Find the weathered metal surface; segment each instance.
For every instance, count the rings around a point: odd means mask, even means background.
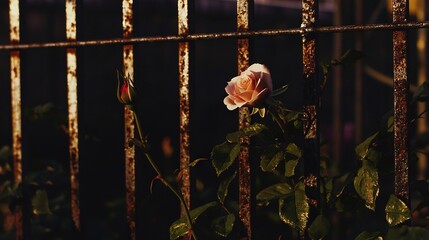
[[[395,195],[404,199],[409,200],[408,171],[408,117],[408,101],[407,96],[409,83],[407,79],[407,54],[406,31],[393,31],[393,52],[394,96],[394,139],[395,179],[395,186],[394,191]],[[406,22],[407,20],[407,0],[393,0],[393,23]]]
[[[136,235],[136,195],[135,191],[136,189],[135,156],[135,146],[125,147],[125,174],[126,196],[127,220],[129,230],[130,240],[136,240]],[[124,39],[132,38],[133,28],[133,0],[122,0],[122,26]],[[134,80],[134,66],[133,45],[123,45],[123,73],[125,77],[130,77],[133,82]],[[126,108],[125,109],[124,115],[125,119],[125,145],[128,146],[128,143],[134,138],[135,130],[134,116],[132,111]]]
[[[11,51],[10,56],[11,98],[12,122],[12,138],[13,170],[14,181],[18,184],[22,182],[22,146],[21,142],[22,134],[21,121],[22,123],[21,114],[21,79],[20,56],[20,51]],[[20,17],[19,0],[9,0],[9,21],[10,41],[11,45],[18,44],[20,40]],[[16,211],[14,225],[15,223],[15,240],[22,240],[24,236],[24,227],[23,212],[22,208]]]
[[[252,239],[251,213],[252,206],[251,201],[251,170],[249,160],[249,151],[250,137],[244,137],[240,139],[241,145],[238,168],[239,184],[239,218],[243,225],[244,229],[247,234],[247,239]],[[237,0],[237,32],[244,32],[249,31],[250,27],[250,9],[252,2],[248,0]],[[238,69],[238,75],[249,67],[249,39],[237,39]],[[239,129],[242,129],[250,125],[251,120],[249,110],[246,106],[239,109]]]
[[[80,230],[80,219],[79,172],[78,124],[78,108],[77,85],[77,65],[76,48],[67,48],[67,84],[68,106],[68,125],[69,141],[70,173],[71,195],[71,209],[72,219],[77,230]],[[76,0],[67,0],[65,4],[66,22],[66,37],[68,41],[75,41],[77,33],[76,22]]]
[[[315,34],[304,32],[302,36],[303,56],[303,77],[304,93],[303,106],[305,114],[304,135],[303,155],[304,163],[304,183],[306,183],[305,190],[310,204],[309,219],[307,226],[308,227],[319,213],[318,208],[318,203],[320,196],[318,185],[319,184],[320,158],[318,121],[319,107],[319,83],[317,77],[317,42]],[[316,27],[318,16],[318,5],[317,1],[311,0],[302,0],[302,22],[301,27],[307,28]]]
[[[77,68],[76,49],[70,48],[67,51],[67,76],[68,98],[68,122],[70,167],[71,198],[71,204],[72,218],[76,228],[79,230],[80,228],[80,215],[79,192],[79,159],[78,136],[78,121],[77,80],[77,76],[76,74]]]
[[[18,44],[8,44],[0,45],[0,50],[14,50],[40,48],[53,48],[74,47],[95,46],[121,44],[145,43],[158,42],[196,41],[199,40],[227,39],[259,37],[266,36],[275,36],[294,35],[306,33],[326,33],[368,31],[378,31],[407,30],[423,28],[429,28],[429,22],[424,22],[401,23],[379,24],[375,24],[358,26],[354,25],[317,27],[281,29],[238,32],[208,33],[182,35],[168,36],[139,37],[98,40],[75,41],[71,42],[61,42]]]
[[[190,116],[189,95],[190,65],[190,42],[179,42],[178,58],[179,76],[179,93],[180,115],[179,121],[180,137],[180,152],[181,192],[188,209],[190,209],[191,200],[190,181],[190,171],[189,167],[190,159],[190,138],[189,134],[190,128]],[[187,0],[178,0],[178,36],[185,36],[189,34],[189,8],[190,2]],[[181,205],[181,215],[185,217],[185,209]]]

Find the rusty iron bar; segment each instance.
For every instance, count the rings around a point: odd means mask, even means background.
[[[426,81],[427,77],[427,48],[426,44],[427,40],[427,29],[422,29],[418,31],[417,43],[418,59],[419,64],[418,69],[418,85],[422,84]],[[417,151],[418,163],[418,167],[417,180],[426,180],[426,173],[428,165],[428,159],[426,155]],[[417,134],[421,134],[425,133],[428,129],[427,122],[427,118],[428,114],[425,112],[417,123]],[[426,17],[427,6],[426,1],[419,1],[417,8],[417,20],[421,20],[424,21]],[[427,106],[426,102],[417,102],[417,114],[424,112]]]
[[[68,123],[69,145],[70,169],[71,199],[71,213],[73,222],[77,230],[80,230],[80,210],[79,187],[79,159],[78,136],[78,108],[77,85],[77,63],[76,48],[67,48],[66,52],[67,64],[67,85],[68,107]],[[65,5],[66,23],[66,35],[67,41],[76,41],[77,30],[76,23],[76,0],[67,0]]]
[[[394,156],[395,168],[394,166],[395,175],[394,179],[395,183],[394,193],[397,196],[408,202],[409,198],[408,173],[408,108],[408,101],[407,97],[409,85],[407,78],[407,39],[405,31],[393,31],[393,60],[394,90],[393,94],[394,98]],[[408,0],[393,0],[393,23],[399,23],[406,22],[408,13]]]
[[[393,23],[382,24],[358,25],[335,26],[317,27],[308,27],[285,29],[264,30],[239,32],[208,33],[168,36],[139,37],[129,38],[108,39],[100,40],[94,40],[66,42],[60,42],[17,44],[18,43],[0,45],[0,50],[19,50],[39,48],[50,48],[73,47],[98,46],[102,45],[125,44],[150,43],[157,42],[197,41],[202,40],[227,39],[236,38],[248,38],[270,36],[299,35],[310,33],[326,33],[347,32],[366,31],[407,30],[423,28],[429,28],[429,21],[423,22]]]
[[[22,133],[21,102],[21,76],[20,55],[20,51],[11,51],[10,54],[11,101],[12,117],[12,144],[13,148],[12,152],[13,156],[13,175],[15,183],[18,184],[22,183]],[[9,17],[10,39],[11,44],[19,44],[20,38],[20,17],[19,0],[9,0]],[[15,228],[15,240],[21,240],[24,238],[24,213],[22,207],[15,212],[15,222],[14,220]]]
[[[354,105],[355,109],[354,108],[355,117],[354,115],[355,135],[355,143],[359,143],[362,139],[363,113],[362,108],[363,98],[362,100],[363,92],[363,62],[358,60],[355,64],[355,101]],[[355,21],[356,25],[363,25],[363,1],[355,1]],[[355,32],[355,49],[359,51],[363,51],[363,36],[362,32]]]
[[[252,239],[251,214],[251,170],[249,160],[249,151],[250,137],[244,137],[240,139],[241,147],[239,157],[238,169],[239,183],[239,218],[243,225],[246,235],[246,239]],[[253,0],[237,0],[237,32],[247,32],[250,28],[250,15],[253,10]],[[246,70],[249,66],[250,59],[249,46],[249,39],[242,38],[237,40],[238,74]],[[239,130],[249,126],[251,121],[249,109],[244,107],[239,109]]]
[[[308,218],[307,228],[314,220],[318,213],[320,193],[319,192],[320,159],[318,119],[319,107],[319,84],[317,74],[317,41],[315,33],[305,33],[302,35],[303,59],[303,77],[304,93],[303,106],[306,116],[306,120],[304,126],[304,144],[303,148],[304,170],[304,178],[305,188],[310,207]],[[302,27],[316,27],[318,20],[318,1],[310,0],[302,0]],[[308,233],[300,233],[307,239]]]
[[[124,151],[125,159],[125,176],[126,198],[127,220],[130,239],[135,240],[136,238],[136,184],[135,161],[135,147],[127,144],[134,138],[135,130],[134,115],[132,111],[125,107],[124,109],[125,145],[126,147]],[[123,35],[124,39],[132,38],[133,28],[133,0],[122,0],[122,21]],[[129,77],[134,82],[134,66],[133,45],[128,44],[123,46],[123,70],[124,77]]]
[[[187,208],[190,209],[191,200],[190,179],[190,170],[189,166],[190,160],[190,138],[189,134],[190,130],[190,114],[189,95],[190,87],[189,89],[190,71],[190,42],[179,42],[178,51],[179,84],[179,92],[180,116],[179,120],[180,138],[180,162],[181,184],[181,193]],[[187,0],[178,0],[178,36],[186,36],[190,33],[189,24],[190,19],[189,12],[191,3]],[[181,216],[185,216],[185,211],[184,206],[181,206]]]

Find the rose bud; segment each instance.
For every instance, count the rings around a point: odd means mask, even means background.
[[[230,111],[243,106],[250,107],[263,108],[264,103],[265,101],[272,91],[272,81],[270,73],[268,69],[264,65],[260,64],[252,64],[249,68],[236,77],[232,78],[225,88],[225,90],[228,96],[224,98],[224,103]]]
[[[119,71],[118,74],[118,80],[117,97],[119,101],[120,102],[130,108],[134,104],[136,96],[135,89],[133,81],[129,75],[125,77],[126,76],[120,76]],[[120,79],[120,78],[122,78],[122,85]]]

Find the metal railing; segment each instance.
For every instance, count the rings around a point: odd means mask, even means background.
[[[10,28],[10,44],[0,45],[0,51],[10,51],[10,62],[13,147],[14,178],[17,183],[22,182],[21,109],[21,85],[20,51],[37,48],[65,48],[67,57],[68,117],[72,217],[76,230],[80,229],[79,180],[79,172],[77,74],[77,61],[76,48],[115,44],[123,45],[123,57],[124,73],[133,79],[134,71],[133,62],[133,44],[148,44],[154,42],[177,42],[179,46],[178,58],[179,74],[180,120],[180,167],[183,182],[181,191],[189,208],[191,200],[189,162],[190,158],[190,146],[189,127],[190,111],[189,96],[190,66],[194,63],[190,53],[192,41],[232,38],[237,40],[238,72],[244,71],[249,66],[249,38],[263,36],[302,35],[304,99],[304,109],[310,120],[305,128],[311,129],[305,133],[304,150],[306,192],[310,203],[310,222],[317,213],[319,194],[318,188],[319,168],[319,114],[319,99],[317,73],[317,35],[325,33],[338,33],[354,31],[393,31],[394,110],[394,127],[395,195],[407,200],[409,199],[408,180],[408,134],[407,115],[408,111],[407,96],[408,91],[407,68],[407,39],[406,30],[429,27],[429,22],[407,22],[407,0],[393,0],[393,22],[388,24],[334,26],[318,27],[318,0],[302,0],[302,23],[300,28],[252,31],[253,0],[237,0],[237,31],[220,33],[194,33],[190,31],[193,0],[178,0],[178,34],[173,36],[133,37],[133,0],[122,0],[122,14],[123,38],[115,39],[79,41],[76,37],[76,0],[66,0],[65,8],[67,41],[43,43],[20,43],[20,18],[19,0],[9,0]],[[244,143],[239,156],[239,217],[245,229],[248,240],[252,238],[251,204],[252,198],[250,179],[251,171],[249,161],[248,137],[240,140]],[[135,240],[135,187],[135,148],[125,148],[127,217],[131,239]],[[134,136],[133,114],[125,108],[125,143],[129,142]],[[18,212],[16,218],[16,239],[30,239],[23,232],[23,223],[22,212]],[[250,124],[249,110],[243,107],[239,112],[238,120],[240,129]]]

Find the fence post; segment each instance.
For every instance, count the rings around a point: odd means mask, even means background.
[[[239,156],[238,177],[239,175],[239,218],[243,225],[248,239],[252,239],[251,216],[251,172],[249,160],[249,151],[250,137],[244,137],[240,139],[241,144],[241,148]],[[253,10],[253,0],[237,0],[237,32],[245,32],[250,30],[251,15]],[[249,38],[237,39],[238,69],[238,74],[239,74],[247,69],[249,65]],[[251,121],[248,107],[243,107],[239,109],[239,129],[249,126]]]
[[[77,231],[80,231],[80,213],[79,190],[79,161],[78,138],[78,118],[77,85],[77,65],[76,48],[67,48],[67,84],[68,106],[68,123],[69,145],[70,167],[71,200],[71,214],[74,225]],[[66,35],[67,41],[76,41],[77,30],[76,23],[76,0],[67,0],[65,5],[66,21]]]
[[[304,93],[303,106],[306,119],[304,126],[304,144],[303,148],[304,168],[304,180],[305,188],[309,203],[310,209],[307,227],[311,224],[319,212],[319,201],[320,195],[319,188],[320,162],[319,135],[319,91],[320,85],[317,76],[317,41],[315,33],[309,33],[303,32],[302,38],[303,50],[303,69]],[[318,16],[318,1],[312,0],[302,0],[302,22],[301,27],[308,28],[317,26]],[[305,233],[301,233],[303,236]]]
[[[130,240],[136,240],[136,225],[135,221],[136,215],[136,207],[135,200],[136,196],[135,191],[136,188],[135,183],[136,176],[135,175],[135,146],[129,146],[128,144],[134,137],[135,132],[134,117],[133,112],[124,106],[125,135],[125,156],[125,176],[127,221]],[[133,0],[122,0],[122,18],[123,38],[131,38],[133,30]],[[125,78],[129,77],[131,81],[134,81],[134,68],[133,45],[123,45],[123,73]]]
[[[408,165],[408,98],[407,100],[409,84],[407,77],[407,46],[406,31],[393,31],[393,54],[394,96],[394,157],[395,165],[394,169],[395,173],[395,185],[394,192],[396,196],[406,201],[409,207]],[[393,0],[393,23],[404,23],[407,21],[408,13],[408,0]]]
[[[189,134],[190,130],[190,104],[189,106],[190,90],[189,84],[190,78],[190,66],[191,44],[188,40],[184,42],[179,42],[178,56],[179,78],[179,103],[180,117],[179,121],[180,137],[180,161],[181,183],[181,192],[188,209],[190,209],[191,203],[190,176],[190,170],[189,166],[190,160],[190,138]],[[193,0],[178,0],[178,36],[187,36],[190,32],[190,16],[193,9]],[[181,206],[181,216],[185,216],[185,210],[183,206]]]
[[[13,175],[15,184],[22,184],[22,147],[21,143],[22,135],[22,130],[21,126],[22,122],[21,117],[21,83],[20,50],[15,50],[10,52],[10,66],[11,88],[12,130],[12,144],[13,148],[12,152],[13,156]],[[20,41],[20,17],[19,0],[9,0],[9,16],[10,38],[10,44],[18,44]],[[15,217],[15,240],[21,240],[24,238],[24,228],[23,207],[16,210]],[[23,185],[21,189],[25,189]]]

